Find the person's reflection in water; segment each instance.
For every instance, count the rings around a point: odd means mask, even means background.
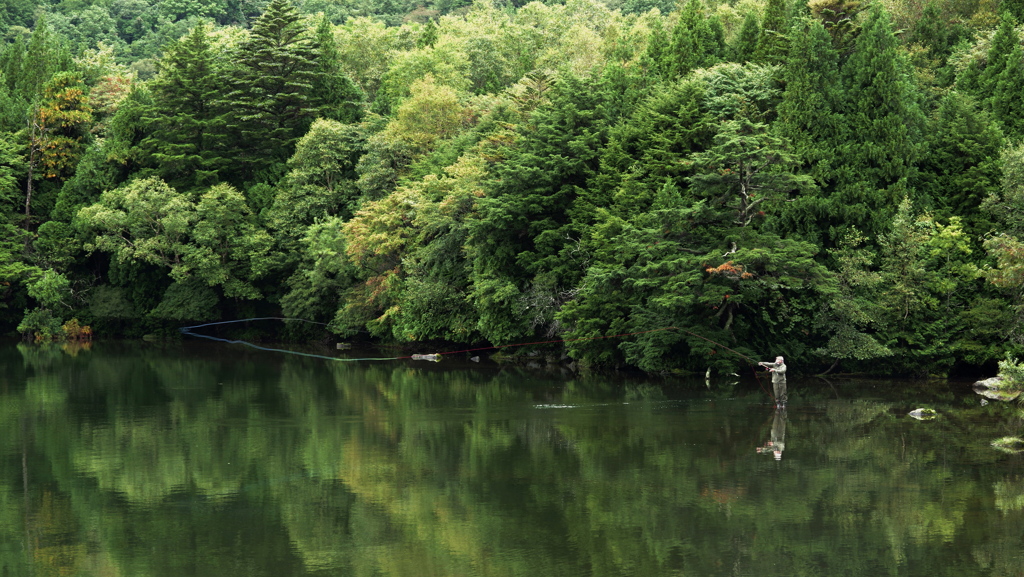
[[[781,460],[782,454],[785,449],[786,409],[776,409],[774,414],[770,440],[764,446],[756,448],[758,453],[770,453],[774,455],[775,460]]]

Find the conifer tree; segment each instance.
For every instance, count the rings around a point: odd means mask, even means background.
[[[760,26],[757,15],[752,9],[746,14],[740,31],[735,42],[731,48],[731,59],[735,62],[743,63],[753,60],[761,32]]]
[[[652,24],[645,51],[642,57],[642,61],[645,68],[653,74],[667,79],[670,75],[668,58],[667,56],[669,39],[660,19],[655,19]]]
[[[1000,10],[1007,12],[1018,21],[1024,21],[1024,2],[1021,0],[1002,0],[999,4]]]
[[[148,126],[149,136],[140,144],[148,153],[162,178],[174,188],[184,189],[211,185],[221,180],[220,171],[231,163],[226,157],[225,111],[221,104],[225,75],[219,59],[210,44],[209,29],[205,26],[199,26],[166,50],[160,62],[160,74],[150,83],[154,102],[144,113],[143,122]]]
[[[1007,54],[1004,68],[994,80],[994,84],[989,101],[991,110],[1007,137],[1017,139],[1024,136],[1024,53],[1019,44],[1015,44]]]
[[[789,17],[790,13],[788,0],[768,0],[764,18],[754,54],[753,61],[764,64],[781,64],[785,61],[788,50]]]
[[[291,154],[295,141],[305,133],[311,123],[323,111],[311,91],[318,75],[317,50],[311,31],[290,0],[273,0],[254,24],[248,40],[239,47],[236,58],[240,64],[226,102],[232,109],[230,125],[238,135],[238,159],[245,168],[243,178],[266,172],[283,171],[284,163]]]
[[[791,34],[793,40],[782,76],[786,87],[778,108],[778,120],[774,126],[776,132],[790,141],[808,173],[815,179],[819,189],[817,194],[799,196],[785,206],[774,225],[788,231],[798,231],[812,239],[822,232],[821,218],[830,212],[827,195],[834,189],[836,178],[836,146],[842,132],[844,120],[841,111],[841,93],[839,87],[839,56],[832,45],[830,35],[818,19],[802,19],[795,22]]]
[[[704,13],[700,0],[689,0],[683,8],[677,24],[672,33],[666,58],[668,71],[671,77],[683,77],[696,68],[708,67],[718,61],[722,47],[718,38]]]
[[[937,215],[946,218],[956,216],[961,218],[966,232],[973,238],[980,238],[994,228],[991,215],[978,209],[986,198],[998,192],[1002,173],[999,158],[1004,141],[1003,136],[989,113],[979,109],[971,97],[957,92],[950,92],[941,101],[938,109],[930,120],[927,132],[929,139],[918,169],[914,185],[936,209]]]
[[[833,205],[847,207],[846,225],[855,225],[870,233],[879,225],[879,217],[892,210],[904,195],[908,177],[912,175],[920,148],[919,144],[923,118],[916,103],[905,57],[899,50],[889,15],[881,7],[875,6],[856,41],[854,51],[842,69],[844,87],[845,139],[839,150],[838,182]]]
[[[311,94],[323,117],[345,123],[357,122],[362,116],[365,97],[363,93],[341,68],[341,62],[331,23],[327,18],[321,18],[316,30],[316,53],[317,73],[312,79]]]
[[[1003,12],[1000,19],[1000,24],[991,42],[984,69],[978,73],[976,89],[979,99],[987,104],[991,111],[992,99],[1000,79],[1010,63],[1012,55],[1020,52],[1020,41],[1015,29],[1015,20],[1009,12]]]
[[[31,101],[42,89],[44,84],[57,72],[73,70],[74,66],[70,53],[60,37],[55,34],[48,25],[45,15],[40,15],[37,19],[32,35],[25,49],[24,55],[17,59],[20,64],[20,69],[16,71],[12,69],[7,71],[9,82],[13,83],[13,88],[24,100]]]

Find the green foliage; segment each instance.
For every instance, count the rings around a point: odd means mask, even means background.
[[[237,63],[224,104],[231,110],[227,125],[238,136],[235,145],[240,150],[233,160],[243,163],[243,180],[268,176],[266,163],[282,164],[291,156],[294,144],[307,130],[314,119],[322,114],[323,102],[317,101],[312,92],[313,85],[330,71],[319,68],[317,48],[314,35],[290,0],[272,0],[254,24],[249,36],[230,53]]]
[[[319,119],[313,123],[308,133],[297,142],[295,153],[289,161],[290,171],[279,187],[272,206],[264,217],[273,228],[295,237],[303,236],[304,227],[331,216],[340,215],[348,219],[356,210],[359,193],[356,183],[356,165],[364,150],[363,134],[358,125],[345,125],[333,120]]]
[[[891,5],[901,32],[883,8],[849,0],[726,6],[692,1],[647,12],[637,2],[500,5],[443,1],[417,8],[407,2],[260,2],[112,0],[44,5],[31,31],[22,3],[0,9],[7,39],[0,51],[0,170],[0,307],[0,326],[13,329],[23,308],[100,323],[104,331],[141,334],[169,321],[215,318],[277,309],[330,322],[342,335],[366,331],[381,339],[507,342],[580,337],[567,351],[586,365],[640,366],[646,370],[731,370],[737,361],[693,334],[742,347],[779,349],[806,367],[818,363],[920,374],[993,361],[1019,338],[1024,317],[1019,267],[1024,221],[1019,209],[1016,141],[1022,133],[1024,57],[1012,15],[997,22],[993,6],[957,4]],[[68,285],[48,291],[45,271],[58,272]]]
[[[357,122],[363,116],[363,101],[365,97],[363,93],[343,70],[341,59],[334,35],[333,27],[326,18],[321,18],[316,30],[316,52],[317,72],[311,83],[310,92],[318,100],[317,107],[323,117],[345,123]]]
[[[814,329],[830,334],[828,342],[814,353],[838,361],[844,359],[868,360],[891,355],[892,351],[877,341],[876,331],[881,326],[884,316],[879,296],[882,289],[882,275],[871,269],[874,258],[869,250],[861,246],[866,239],[853,228],[841,241],[838,247],[828,252],[835,263],[834,283],[825,290],[826,296],[823,313],[815,317]]]
[[[758,40],[761,35],[761,27],[759,22],[757,13],[752,10],[747,12],[744,18],[741,29],[734,43],[730,48],[730,59],[735,62],[744,63],[754,60],[756,50],[758,45]]]
[[[43,86],[40,103],[33,107],[26,134],[30,151],[29,161],[42,178],[62,178],[70,175],[84,150],[92,115],[86,88],[77,73],[63,72],[56,74]]]
[[[788,44],[789,40],[787,36],[790,30],[789,18],[790,14],[789,2],[785,0],[769,0],[765,9],[765,13],[760,32],[753,55],[753,60],[759,63],[768,64],[782,64],[786,59],[788,52]]]
[[[199,25],[187,35],[166,49],[160,61],[160,73],[149,84],[153,100],[144,110],[140,120],[147,135],[138,145],[149,155],[148,163],[155,165],[157,174],[173,186],[188,189],[210,185],[221,179],[220,173],[232,163],[226,156],[226,111],[223,105],[226,51],[212,47],[209,27]]]
[[[75,219],[81,232],[93,238],[85,246],[86,250],[112,253],[119,262],[140,262],[167,268],[170,278],[184,286],[192,276],[209,286],[220,286],[228,298],[256,299],[262,295],[251,283],[268,269],[269,235],[257,226],[253,215],[240,192],[225,184],[217,185],[201,195],[196,203],[158,179],[135,180],[124,187],[103,193],[98,203],[82,209]]]
[[[699,0],[688,0],[680,13],[678,22],[671,35],[667,54],[663,55],[665,63],[664,68],[670,77],[680,78],[685,76],[692,70],[709,66],[718,61],[723,54],[724,47],[711,26]]]
[[[982,201],[997,192],[1002,175],[999,159],[1004,137],[991,120],[991,115],[977,109],[972,99],[957,92],[950,92],[943,99],[930,120],[927,132],[930,141],[919,164],[915,187],[938,208],[940,216],[956,216],[962,219],[966,230],[972,237],[979,238],[993,229],[992,215],[980,210]]]
[[[38,342],[44,342],[58,339],[62,337],[63,333],[61,320],[53,315],[51,310],[44,308],[37,308],[30,310],[26,310],[23,318],[17,327],[17,331],[26,336],[31,335]]]

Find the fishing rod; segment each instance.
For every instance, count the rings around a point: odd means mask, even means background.
[[[706,341],[749,361],[749,365],[761,389],[775,402],[775,396],[765,388],[760,379],[757,371],[754,367],[758,362],[754,359],[722,344],[718,342],[688,330],[677,327],[669,327],[669,328],[681,331],[698,338]]]

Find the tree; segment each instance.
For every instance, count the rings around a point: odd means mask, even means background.
[[[949,225],[943,225],[927,214],[915,215],[911,201],[904,197],[889,226],[879,239],[879,263],[882,282],[879,300],[885,313],[880,333],[886,347],[895,353],[891,360],[897,372],[935,372],[950,368],[956,361],[956,341],[963,329],[963,313],[976,293],[977,268],[970,261],[971,247],[957,217],[951,217]]]
[[[788,41],[790,8],[788,0],[769,0],[765,9],[765,13],[753,58],[755,62],[766,64],[782,64],[786,59],[788,52]]]
[[[190,275],[211,287],[221,286],[225,297],[250,300],[261,298],[261,292],[252,284],[270,270],[271,262],[268,256],[271,246],[271,236],[260,227],[244,196],[230,185],[222,183],[214,186],[200,196],[195,208],[196,221],[190,232],[190,241],[182,255],[181,266],[172,267],[171,276],[176,282],[184,282]]]
[[[1021,52],[1020,41],[1015,28],[1016,24],[1014,17],[1008,12],[1003,12],[1000,18],[1000,24],[991,40],[984,67],[977,76],[976,86],[970,87],[977,91],[980,100],[987,103],[991,102],[1000,78],[1011,62],[1011,55]]]
[[[881,223],[877,217],[890,211],[905,194],[908,177],[912,176],[920,151],[920,135],[923,119],[915,99],[906,61],[899,51],[889,15],[882,8],[875,6],[856,41],[855,50],[842,68],[842,79],[845,90],[843,142],[838,151],[842,164],[837,167],[837,185],[831,195],[833,208],[843,211],[841,229],[852,224],[873,235]]]
[[[220,287],[228,298],[255,299],[261,296],[252,282],[265,274],[270,264],[266,257],[271,245],[269,235],[257,226],[255,218],[240,192],[226,184],[216,185],[201,195],[197,203],[157,178],[137,179],[120,188],[105,192],[98,202],[79,211],[74,224],[91,239],[85,246],[86,251],[110,252],[120,263],[146,263],[166,269],[171,280],[178,284],[174,291],[192,290],[196,282],[209,287]]]
[[[788,192],[802,189],[806,192],[814,188],[811,177],[791,172],[798,164],[797,158],[790,150],[786,141],[769,133],[767,125],[740,115],[737,119],[722,122],[710,148],[693,154],[687,159],[697,173],[689,179],[693,192],[700,197],[707,198],[711,207],[727,207],[734,211],[733,224],[744,228],[765,215],[765,203],[783,203]]]
[[[680,13],[678,22],[669,40],[669,50],[664,56],[668,64],[666,68],[672,77],[679,78],[686,76],[693,69],[706,67],[718,61],[721,57],[723,48],[708,21],[708,17],[704,13],[700,0],[688,0]]]
[[[312,125],[309,132],[297,142],[295,153],[289,161],[290,170],[280,185],[272,206],[265,217],[268,223],[283,234],[297,239],[305,236],[305,228],[314,223],[338,215],[343,221],[351,217],[357,208],[359,192],[356,182],[358,176],[355,169],[358,161],[364,150],[364,137],[358,125],[349,125],[326,119],[317,119]]]
[[[321,18],[316,30],[316,53],[317,72],[312,81],[311,94],[318,101],[316,105],[323,117],[345,123],[353,123],[359,121],[364,113],[363,104],[365,97],[363,93],[342,69],[342,64],[331,23],[325,18]]]
[[[800,19],[794,22],[789,55],[782,76],[785,86],[777,111],[779,120],[773,126],[774,131],[791,142],[795,153],[803,165],[803,170],[814,178],[818,188],[818,193],[798,196],[780,212],[776,229],[797,232],[810,239],[818,240],[820,235],[828,233],[826,220],[838,207],[829,207],[828,194],[836,184],[837,147],[844,127],[838,63],[839,57],[833,47],[828,33],[819,21],[811,19]]]
[[[276,178],[275,173],[292,153],[294,144],[308,129],[313,120],[322,113],[322,105],[313,98],[312,87],[324,73],[318,70],[317,47],[310,29],[289,0],[272,0],[254,24],[248,39],[239,46],[234,53],[238,66],[225,102],[231,109],[228,125],[238,136],[238,152],[234,159],[245,167],[241,174],[245,180],[261,174],[263,178]]]
[[[734,43],[730,48],[732,62],[745,63],[754,59],[758,43],[758,39],[761,34],[761,28],[756,11],[751,10],[746,13],[739,33]]]
[[[31,226],[34,185],[35,179],[63,179],[73,171],[84,149],[84,144],[92,118],[85,87],[76,73],[57,73],[44,87],[40,103],[32,110],[28,126],[21,136],[27,144],[27,168],[24,219],[26,229]]]
[[[877,331],[882,325],[885,319],[880,300],[883,279],[881,274],[871,268],[875,258],[870,250],[862,247],[866,239],[855,229],[850,229],[835,249],[829,249],[829,255],[834,263],[834,281],[826,290],[821,313],[815,317],[814,329],[829,335],[828,342],[814,353],[835,360],[826,373],[830,372],[843,360],[865,361],[891,355],[892,351],[878,341]]]
[[[990,257],[996,260],[995,266],[984,271],[987,280],[1010,296],[1017,316],[1009,332],[1018,344],[1022,341],[1022,324],[1024,320],[1024,241],[1024,213],[1021,209],[1024,204],[1024,145],[1016,145],[1003,150],[1001,157],[1003,175],[1000,190],[986,198],[982,206],[983,210],[991,215],[1001,225],[999,233],[987,237],[983,246]]]
[[[141,143],[141,148],[150,154],[150,162],[156,165],[158,175],[172,186],[187,189],[208,186],[221,180],[221,172],[232,163],[227,157],[226,111],[222,102],[226,70],[223,65],[224,54],[219,54],[211,45],[209,27],[200,25],[193,29],[184,37],[167,48],[159,64],[160,72],[150,84],[153,102],[145,111],[142,119],[149,133]]]
[[[978,109],[972,97],[953,91],[944,96],[929,122],[928,130],[929,140],[918,167],[915,186],[936,208],[936,214],[943,217],[956,216],[961,218],[965,229],[972,238],[981,238],[995,227],[992,215],[980,210],[981,203],[988,197],[998,192],[1001,178],[1000,153],[1004,141],[1003,136],[988,113]]]
[[[23,101],[30,102],[43,91],[45,85],[55,74],[74,70],[71,54],[58,35],[52,31],[44,14],[40,14],[27,45],[16,43],[10,46],[6,52],[7,62],[5,74],[10,87]]]
[[[80,231],[93,237],[85,246],[86,251],[97,250],[113,254],[120,262],[140,261],[166,268],[180,266],[190,232],[196,221],[195,206],[189,199],[156,177],[137,179],[122,187],[104,192],[98,202],[79,211],[75,222]]]
[[[990,100],[992,113],[1002,127],[1004,133],[1011,138],[1019,138],[1024,136],[1024,53],[1018,43],[1006,56],[1006,66],[995,79],[995,84]]]
[[[493,168],[480,203],[480,218],[471,222],[467,249],[473,264],[471,301],[480,314],[480,334],[493,342],[504,342],[526,336],[534,331],[556,332],[555,311],[570,295],[582,272],[571,253],[571,238],[577,238],[580,232],[573,222],[572,211],[578,197],[598,169],[601,150],[605,143],[609,128],[624,112],[623,104],[632,98],[627,86],[617,86],[613,78],[579,79],[564,74],[556,80],[548,103],[536,108],[518,129],[515,143],[501,151],[502,162]],[[524,314],[536,303],[535,315]]]

